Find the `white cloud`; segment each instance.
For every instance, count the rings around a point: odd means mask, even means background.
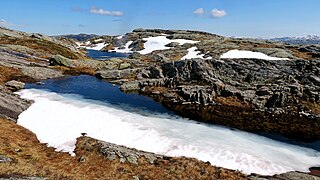
[[[93,7],[90,9],[90,13],[95,14],[110,16],[123,16],[124,14],[123,12],[119,11],[110,11],[95,7]]]
[[[221,18],[227,15],[227,12],[225,10],[213,9],[211,12],[211,16],[215,18]]]
[[[197,9],[192,13],[198,15],[203,15],[205,12],[203,8],[199,8]]]
[[[11,26],[17,26],[15,24],[7,21],[3,19],[0,19],[0,26],[10,27]]]

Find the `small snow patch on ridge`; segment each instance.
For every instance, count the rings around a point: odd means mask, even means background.
[[[121,35],[116,37],[118,39],[122,39],[124,36],[125,35]]]
[[[87,46],[89,47],[85,47],[86,49],[95,50],[100,50],[108,44],[106,43],[97,43],[99,44],[95,44],[93,47]]]
[[[181,58],[181,60],[192,59],[196,58],[207,59],[211,59],[211,57],[204,58],[204,54],[200,54],[201,52],[196,48],[198,47],[192,47],[188,49],[188,54]]]
[[[129,47],[132,43],[134,41],[128,41],[123,49],[122,49],[118,47],[116,47],[114,51],[118,53],[132,53],[133,52]]]
[[[220,56],[221,59],[255,59],[272,60],[290,60],[287,58],[282,58],[272,57],[260,52],[256,52],[241,50],[231,50],[227,52]]]

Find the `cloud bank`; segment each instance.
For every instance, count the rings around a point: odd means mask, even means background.
[[[212,9],[210,13],[210,17],[215,18],[221,18],[226,16],[227,14],[228,13],[224,10],[216,9],[217,8],[213,9]],[[205,8],[199,8],[195,10],[194,9],[193,14],[194,14],[198,16],[201,16],[207,13],[206,12],[204,9]]]
[[[116,16],[120,17],[118,16],[123,16],[124,14],[123,12],[119,11],[112,11],[106,10],[99,8],[98,8],[94,6],[90,9],[90,13],[95,14],[101,15],[112,16]]]
[[[203,15],[205,12],[203,8],[200,8],[196,9],[194,12],[193,10],[193,14],[198,15]]]
[[[211,15],[212,17],[217,18],[221,18],[227,15],[227,12],[225,10],[213,9],[212,8]]]

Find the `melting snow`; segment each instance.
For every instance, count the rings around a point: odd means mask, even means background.
[[[152,52],[156,50],[163,50],[172,48],[164,46],[166,45],[173,42],[179,43],[179,45],[182,45],[186,43],[190,43],[193,44],[199,42],[197,41],[182,39],[177,39],[171,40],[169,39],[165,36],[158,36],[156,37],[152,37],[144,38],[142,39],[146,41],[144,44],[144,48],[146,48],[138,52],[141,54],[147,54]],[[133,51],[129,48],[130,44],[134,41],[130,41],[128,42],[127,42],[124,49],[119,49],[119,47],[115,48],[114,52],[125,53],[133,53]]]
[[[132,53],[133,52],[129,47],[133,41],[128,41],[125,46],[124,49],[120,49],[119,47],[116,47],[114,51],[118,53]]]
[[[188,54],[181,58],[181,60],[192,59],[196,58],[207,59],[211,59],[211,57],[204,58],[204,54],[199,54],[202,52],[198,50],[197,47],[192,47],[188,49]]]
[[[124,36],[125,35],[121,35],[116,37],[118,39],[122,39]]]
[[[177,39],[171,40],[169,39],[165,36],[159,36],[155,37],[151,37],[142,39],[147,41],[144,45],[145,49],[141,51],[138,52],[141,54],[147,54],[152,52],[156,50],[161,50],[170,49],[170,47],[166,47],[165,45],[166,45],[173,42],[179,43],[179,45],[182,45],[188,43],[193,44],[199,42],[197,41],[182,39]]]
[[[178,117],[162,114],[157,115],[147,113],[142,115],[123,109],[116,108],[109,104],[97,101],[87,99],[74,95],[61,95],[54,93],[41,90],[29,89],[18,92],[23,98],[34,100],[34,104],[19,116],[18,123],[34,132],[41,143],[46,143],[60,151],[65,151],[73,154],[75,146],[76,139],[82,133],[86,133],[91,137],[113,143],[151,152],[172,156],[181,156],[194,157],[204,161],[208,161],[214,165],[232,169],[238,169],[248,174],[253,173],[257,173],[265,175],[270,175],[292,171],[300,171],[307,172],[309,167],[319,165],[320,159],[320,152],[310,149],[291,145],[273,140],[253,134],[221,127],[204,125]]]
[[[244,58],[253,59],[251,58],[256,59],[273,60],[290,60],[287,58],[282,58],[272,57],[260,52],[256,52],[240,50],[231,50],[226,53],[222,54],[220,58],[224,59],[228,58],[233,59],[231,58],[238,59],[246,59]]]
[[[86,49],[95,50],[100,50],[106,46],[108,44],[106,43],[97,43],[99,44],[94,44],[90,46],[85,46]]]
[[[100,50],[106,46],[107,45],[109,44],[107,43],[103,43],[93,44],[92,45],[90,41],[88,41],[83,43],[77,42],[76,43],[79,49],[80,48],[84,48],[92,50]],[[94,41],[98,41],[99,40],[99,41],[103,39],[100,39]]]

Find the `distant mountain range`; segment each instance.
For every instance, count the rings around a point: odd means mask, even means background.
[[[309,36],[295,37],[287,37],[275,38],[271,38],[270,40],[283,42],[291,44],[320,44],[320,36],[314,35],[307,35]]]
[[[61,37],[71,39],[73,39],[81,42],[86,41],[93,38],[97,37],[99,35],[91,34],[70,34],[68,35],[63,35],[53,36],[55,37],[59,37],[57,38]]]

